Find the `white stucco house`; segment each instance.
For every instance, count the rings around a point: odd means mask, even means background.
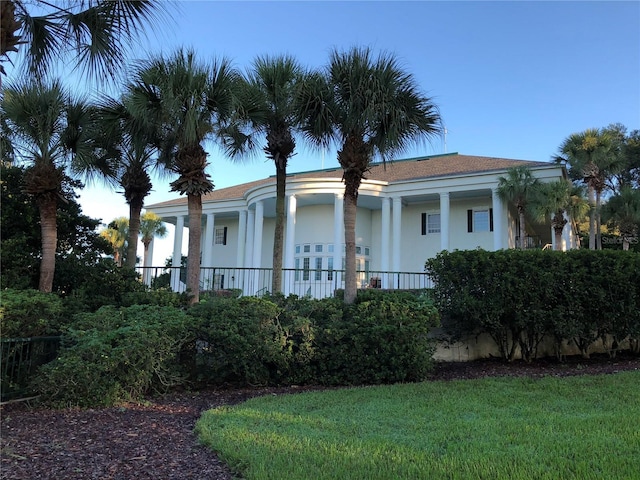
[[[564,167],[550,163],[465,155],[452,153],[374,164],[359,189],[356,234],[359,287],[420,288],[430,285],[423,268],[425,261],[443,250],[482,248],[492,250],[516,247],[518,218],[514,208],[504,204],[496,195],[498,180],[511,167],[526,164],[541,181],[551,181],[566,177]],[[275,219],[275,176],[216,190],[203,197],[201,264],[203,268],[202,289],[242,288],[245,294],[253,294],[270,289]],[[344,246],[342,169],[331,168],[288,175],[284,259],[283,292],[324,297],[344,286],[341,274]],[[188,228],[187,198],[180,198],[147,206],[175,227],[173,266],[180,266],[181,247],[184,228]],[[549,221],[543,224],[527,224],[527,246],[552,248],[554,237]],[[577,246],[574,222],[568,222],[564,230],[562,250]],[[171,280],[174,290],[182,289],[176,269]]]

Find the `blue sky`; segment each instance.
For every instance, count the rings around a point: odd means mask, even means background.
[[[204,62],[222,54],[232,59],[238,68],[246,69],[256,55],[290,53],[309,68],[324,65],[332,48],[347,49],[355,44],[394,53],[439,108],[447,130],[446,152],[543,161],[549,160],[565,137],[574,132],[619,122],[631,129],[640,129],[640,2],[546,2],[460,2],[452,1],[430,2],[367,2],[181,1],[171,9],[170,17],[136,49],[136,58],[144,58],[148,52],[172,53],[178,46],[193,47]],[[210,172],[217,189],[274,174],[272,165],[259,157],[243,164],[233,164],[211,146]],[[85,214],[107,220],[129,213],[122,198],[94,185],[86,187],[81,200]],[[302,171],[337,165],[334,152],[311,152],[300,140],[297,156],[290,162],[289,171]],[[444,141],[439,141],[408,151],[406,157],[444,153]],[[165,182],[157,182],[147,204],[175,198]]]

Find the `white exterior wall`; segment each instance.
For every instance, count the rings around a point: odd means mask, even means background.
[[[491,200],[489,197],[485,199],[469,200],[451,200],[451,225],[450,246],[451,250],[465,250],[481,248],[487,250],[493,250],[493,232],[468,232],[467,223],[467,210],[472,209],[492,209]]]

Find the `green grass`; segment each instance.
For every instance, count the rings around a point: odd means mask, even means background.
[[[640,479],[640,372],[626,372],[612,375],[536,379],[500,378],[359,388],[257,398],[233,407],[225,407],[205,412],[196,427],[200,439],[247,479],[314,479],[527,479]]]

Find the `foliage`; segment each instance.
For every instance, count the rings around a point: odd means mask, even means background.
[[[106,228],[101,230],[99,234],[103,238],[112,246],[114,262],[119,266],[121,266],[127,250],[127,245],[129,225],[129,219],[126,217],[118,217],[110,222]]]
[[[22,290],[4,289],[0,296],[0,333],[3,338],[10,338],[44,336],[57,334],[64,317],[64,310],[61,298],[55,294],[41,292],[31,289]]]
[[[567,252],[556,252],[536,250],[524,251],[507,250],[495,252],[477,251],[443,252],[426,262],[426,267],[435,284],[433,295],[442,317],[445,330],[453,339],[487,333],[493,338],[505,360],[514,360],[518,346],[523,357],[529,362],[536,357],[537,346],[545,335],[552,335],[558,344],[571,340],[579,348],[583,356],[588,357],[591,345],[600,338],[607,346],[612,357],[623,340],[629,338],[635,342],[640,324],[640,254],[631,252],[574,250]]]
[[[195,320],[197,362],[202,362],[199,372],[207,378],[198,379],[216,384],[232,383],[237,384],[264,385],[278,381],[277,374],[282,364],[281,350],[283,341],[281,329],[277,322],[278,310],[277,305],[267,300],[251,297],[242,297],[238,299],[219,297],[193,306],[188,312]]]
[[[139,33],[148,25],[152,25],[164,10],[162,3],[154,0],[135,2],[120,0],[97,0],[89,2],[72,2],[63,6],[44,1],[32,2],[24,0],[2,1],[2,30],[9,26],[9,36],[5,45],[4,31],[0,55],[0,61],[8,60],[8,53],[22,51],[28,76],[44,77],[50,70],[55,61],[70,62],[75,66],[82,66],[84,72],[96,78],[104,77],[114,79],[116,73],[123,65],[130,48],[136,46]]]
[[[108,406],[119,402],[139,399],[150,390],[161,390],[182,384],[186,378],[177,368],[177,357],[184,343],[189,340],[188,319],[185,313],[172,307],[136,306],[118,309],[108,305],[93,313],[79,315],[63,336],[63,346],[56,360],[41,367],[31,387],[40,392],[45,403],[54,406]]]
[[[157,56],[137,65],[125,94],[125,107],[144,133],[144,137],[155,139],[151,142],[157,150],[159,163],[179,177],[170,183],[171,190],[187,196],[189,219],[189,252],[200,252],[201,237],[202,196],[213,190],[214,186],[206,170],[208,163],[203,145],[206,140],[219,140],[221,131],[235,113],[237,101],[236,94],[239,75],[227,59],[216,60],[210,64],[199,62],[194,51],[180,49],[169,57]],[[192,293],[192,303],[198,303],[199,288],[200,257],[192,254],[188,259],[186,286]]]
[[[437,137],[442,131],[441,118],[437,107],[431,98],[421,92],[415,78],[402,67],[396,56],[384,52],[375,56],[371,49],[354,47],[347,51],[332,50],[328,64],[323,71],[309,76],[303,87],[301,97],[305,108],[303,116],[305,120],[304,130],[305,136],[318,145],[336,144],[338,161],[343,170],[344,192],[345,272],[345,290],[344,301],[348,304],[354,303],[357,294],[356,281],[356,258],[355,231],[358,189],[376,155],[384,160],[404,151],[411,143]]]
[[[356,302],[352,306],[345,305],[340,308],[340,302],[333,299],[324,301],[338,310],[331,316],[324,312],[314,318],[316,355],[313,362],[316,371],[315,376],[318,383],[336,385],[348,385],[390,383],[423,380],[432,366],[433,347],[427,336],[430,329],[438,325],[438,315],[431,302],[408,293],[395,293],[365,291],[356,298]]]
[[[2,177],[0,222],[2,275],[0,279],[1,288],[38,288],[38,273],[40,260],[41,232],[37,207],[24,191],[25,168],[9,166],[3,164],[0,168]],[[86,279],[96,274],[93,267],[106,261],[101,258],[109,252],[109,244],[95,232],[100,222],[83,215],[80,206],[76,200],[75,190],[82,187],[81,183],[67,179],[64,195],[69,201],[60,204],[57,210],[57,226],[58,234],[56,256],[56,274],[54,278],[53,290],[65,296],[80,288],[87,290]],[[96,293],[102,292],[102,287],[97,286]],[[103,267],[101,274],[108,274]],[[109,284],[109,279],[105,278],[105,282]]]
[[[431,342],[427,337],[428,332],[437,322],[437,313],[429,300],[410,294],[374,292],[361,295],[353,306],[347,306],[337,298],[317,300],[292,296],[285,298],[279,295],[264,299],[248,298],[213,298],[192,307],[188,312],[199,320],[196,325],[197,351],[196,368],[203,380],[214,383],[271,384],[304,384],[317,383],[334,385],[384,383],[403,381],[418,381],[424,379],[431,366],[433,350]]]
[[[498,196],[503,200],[516,208],[519,218],[519,232],[518,236],[520,249],[525,249],[525,244],[526,233],[525,216],[529,213],[529,205],[536,196],[536,191],[540,188],[539,182],[533,175],[530,169],[524,166],[513,167],[508,169],[506,177],[499,177],[497,191]]]
[[[255,480],[290,478],[301,480],[364,479],[464,479],[560,479],[597,478],[628,479],[638,477],[637,452],[640,447],[636,423],[629,420],[640,416],[640,372],[625,372],[620,374],[563,378],[491,378],[468,381],[436,382],[332,390],[255,398],[239,405],[216,408],[205,412],[195,427],[200,440],[235,470],[238,477]]]

